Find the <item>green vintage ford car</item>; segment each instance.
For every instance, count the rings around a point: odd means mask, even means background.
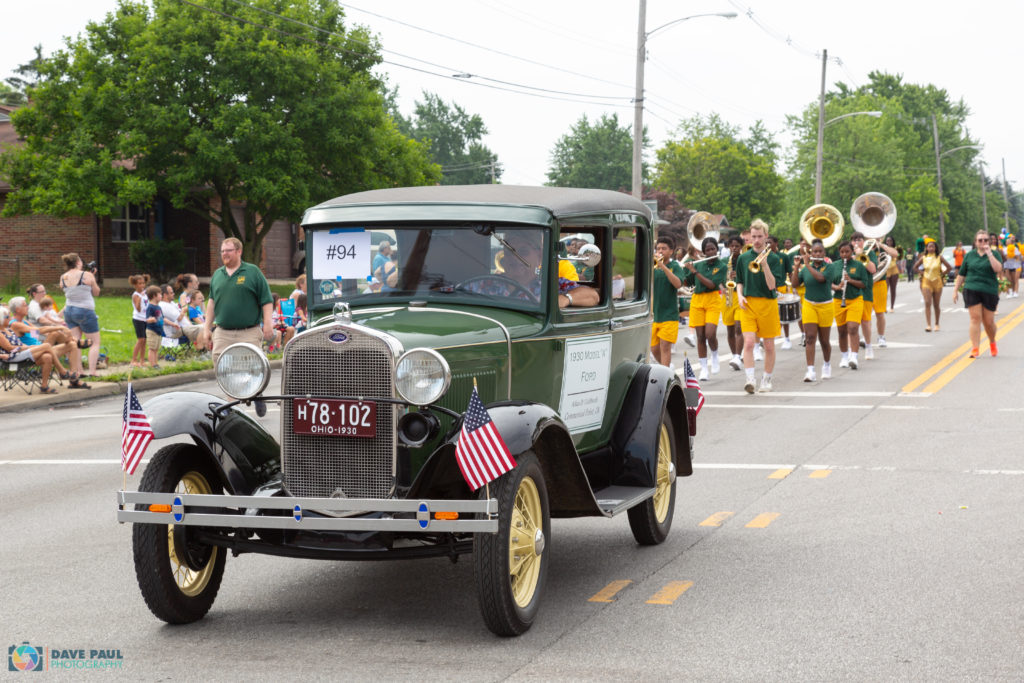
[[[667,367],[649,364],[653,230],[649,208],[626,194],[599,190],[483,185],[389,189],[347,195],[313,207],[304,216],[311,325],[285,346],[280,391],[268,391],[269,365],[261,350],[245,344],[228,348],[216,367],[220,386],[232,400],[193,392],[167,393],[145,404],[157,438],[188,434],[192,442],[162,447],[148,464],[137,492],[119,491],[117,519],[132,524],[137,579],[150,610],[169,623],[201,619],[214,602],[229,550],[306,558],[378,560],[471,554],[483,620],[495,634],[516,635],[531,627],[545,586],[552,517],[615,517],[624,512],[640,545],[664,542],[672,525],[677,475],[691,476],[695,397]],[[474,390],[515,465],[481,487],[459,456],[469,450],[463,426]],[[262,414],[268,401],[281,403],[280,442],[240,408],[251,403]]]

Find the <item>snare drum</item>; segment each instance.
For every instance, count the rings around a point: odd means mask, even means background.
[[[779,295],[778,300],[779,314],[780,322],[785,324],[798,322],[801,317],[801,313],[800,309],[801,305],[800,298],[797,294],[788,293]]]

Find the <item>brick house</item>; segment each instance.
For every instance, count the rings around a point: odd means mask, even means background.
[[[137,271],[130,262],[129,249],[133,241],[144,239],[182,239],[186,253],[185,272],[192,272],[205,279],[220,265],[219,245],[224,235],[218,227],[185,210],[176,209],[165,199],[159,198],[150,206],[127,205],[118,214],[108,217],[94,215],[62,218],[36,214],[0,218],[0,288],[15,280],[23,287],[39,281],[53,288],[64,268],[60,255],[76,251],[86,263],[94,259],[99,263],[101,280],[116,286],[126,285],[126,278]],[[278,220],[265,239],[260,265],[268,278],[293,278],[293,261],[297,248],[297,225]],[[20,143],[9,117],[12,108],[0,105],[0,151]],[[0,211],[4,206],[12,187],[0,178]]]

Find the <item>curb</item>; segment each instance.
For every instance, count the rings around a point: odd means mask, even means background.
[[[0,414],[66,404],[78,404],[83,405],[93,398],[109,396],[117,394],[122,395],[126,392],[128,383],[124,381],[110,382],[96,381],[91,384],[92,389],[71,391],[57,394],[35,394],[27,395],[21,400],[0,406]],[[137,391],[160,389],[214,379],[216,375],[215,369],[210,369],[172,374],[131,380]],[[272,372],[282,366],[282,359],[268,361]]]

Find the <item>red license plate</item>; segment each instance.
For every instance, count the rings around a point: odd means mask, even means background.
[[[298,398],[293,400],[293,433],[323,436],[341,436],[371,438],[376,436],[376,406],[374,402],[337,399],[310,399]]]

